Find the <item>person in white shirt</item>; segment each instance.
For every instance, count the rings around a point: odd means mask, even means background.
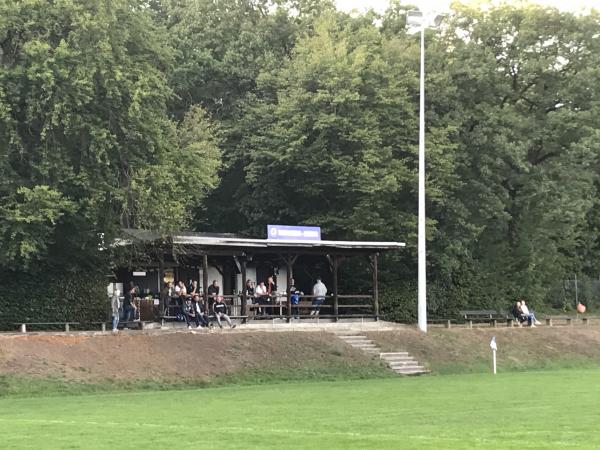
[[[522,314],[526,316],[528,319],[529,323],[531,327],[536,327],[536,325],[540,325],[541,324],[536,318],[533,312],[530,312],[524,300],[521,300],[521,310]]]
[[[325,285],[321,280],[319,276],[313,288],[313,297],[314,297],[312,302],[313,308],[311,311],[310,315],[319,315],[320,310],[320,306],[324,303],[326,294],[327,294],[327,289]]]
[[[257,301],[259,305],[266,301],[265,299],[268,299],[268,292],[264,282],[260,282],[258,286],[257,286],[255,290],[255,294]],[[259,313],[266,314],[266,308],[259,308]]]
[[[111,300],[112,322],[112,330],[115,334],[118,330],[118,326],[120,314],[120,308],[121,306],[119,297],[120,293],[118,289],[113,289],[113,294]]]

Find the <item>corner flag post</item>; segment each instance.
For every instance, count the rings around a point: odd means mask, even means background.
[[[492,350],[493,356],[493,374],[496,374],[497,372],[496,358],[497,346],[495,338],[495,336],[493,336],[491,342],[490,341],[490,346]]]

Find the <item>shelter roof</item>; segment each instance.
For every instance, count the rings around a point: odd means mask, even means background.
[[[329,251],[334,250],[363,252],[370,251],[383,251],[399,249],[405,247],[405,243],[401,242],[381,241],[349,241],[329,240],[307,241],[271,239],[258,239],[241,237],[233,234],[223,234],[192,232],[182,232],[171,236],[169,240],[176,245],[199,247],[209,250],[212,248],[217,249],[245,250],[280,251],[288,250],[292,251],[313,250]],[[114,242],[114,246],[124,246],[136,243],[150,243],[161,239],[160,235],[149,230],[124,229],[122,238],[118,239]]]

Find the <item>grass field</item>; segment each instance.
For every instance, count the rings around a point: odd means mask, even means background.
[[[310,448],[342,449],[351,448],[571,448],[600,448],[600,435],[596,432],[600,421],[600,370],[561,370],[549,372],[510,373],[497,375],[481,374],[327,382],[308,382],[289,384],[226,387],[190,390],[120,393],[58,397],[0,398],[0,448],[5,449],[87,448],[92,449],[248,448],[275,449]]]

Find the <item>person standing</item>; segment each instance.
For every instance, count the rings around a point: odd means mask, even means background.
[[[119,294],[120,294],[119,290],[114,287],[113,292],[111,299],[112,323],[112,332],[115,333],[118,331],[118,327],[120,314],[120,307],[121,307],[120,303]]]
[[[220,287],[218,282],[217,280],[213,280],[212,284],[207,288],[208,300],[209,304],[209,308],[212,308],[212,306],[216,300],[219,295],[220,291]]]
[[[252,309],[251,305],[255,303],[255,289],[253,281],[251,279],[247,279],[244,289],[244,293],[246,296],[246,304],[250,312]]]
[[[199,282],[195,280],[193,281],[192,281],[188,290],[188,296],[189,294],[192,298],[199,294],[198,283]]]
[[[320,310],[320,306],[324,303],[326,294],[327,294],[327,289],[324,283],[322,283],[321,279],[322,278],[318,277],[314,286],[313,287],[313,300],[312,302],[313,308],[311,311],[310,315],[319,315]]]
[[[237,325],[233,324],[230,318],[226,313],[227,311],[227,305],[225,304],[222,296],[218,296],[213,306],[213,311],[219,327],[222,328],[221,318],[225,319],[231,328],[235,328]]]
[[[255,290],[255,294],[257,301],[258,305],[262,305],[266,303],[268,296],[266,287],[264,282],[260,282],[258,286],[257,286]],[[258,312],[262,315],[266,315],[265,308],[259,308]]]
[[[299,319],[299,310],[300,296],[304,294],[295,287],[295,281],[292,277],[290,280],[291,287],[290,288],[290,298],[292,309],[292,313],[295,319]]]
[[[127,290],[124,297],[123,311],[124,317],[124,322],[134,321],[136,317],[136,308],[134,300],[136,296],[136,289],[133,282],[130,282]]]
[[[276,284],[275,284],[273,276],[269,276],[267,280],[266,286],[267,295],[265,299],[265,303],[267,306],[266,314],[269,315],[273,314],[273,310],[270,306],[274,304],[276,296],[277,288]]]

